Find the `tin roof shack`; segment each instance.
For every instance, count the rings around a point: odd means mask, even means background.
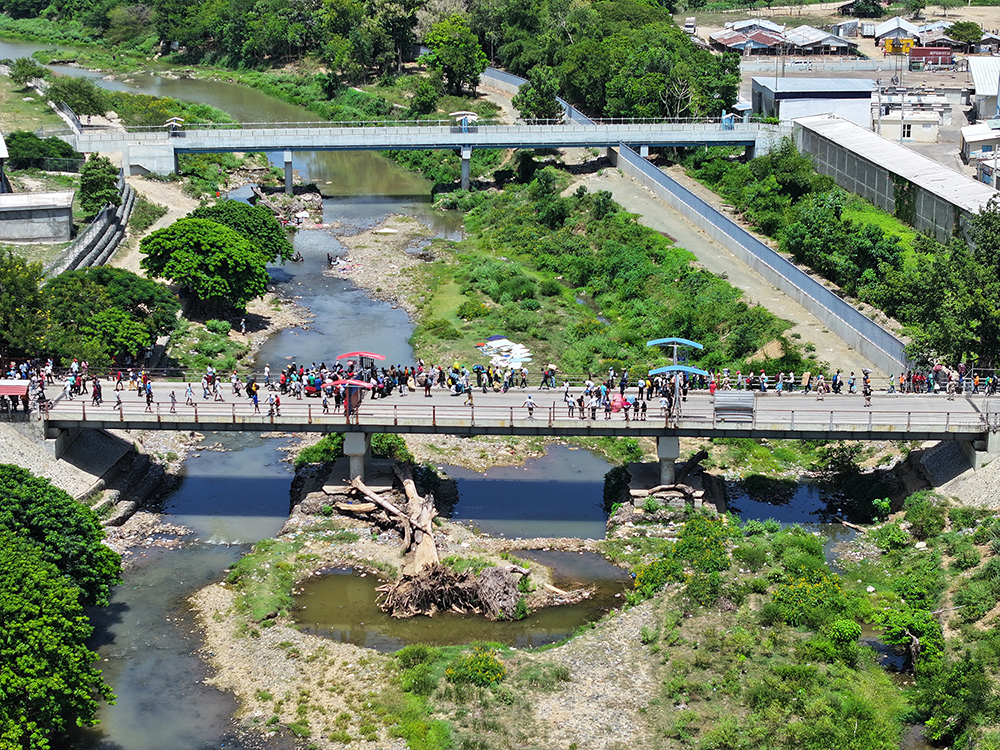
[[[779,118],[782,122],[812,115],[832,113],[866,128],[871,124],[871,99],[875,84],[874,80],[821,78],[778,78],[760,76],[752,78],[752,106],[754,114]]]
[[[994,159],[1000,149],[1000,119],[981,122],[961,128],[961,155],[964,161],[970,164],[979,159]]]
[[[875,26],[874,37],[877,43],[887,39],[916,39],[919,34],[919,30],[917,26],[901,17],[895,17]]]
[[[971,98],[974,114],[979,119],[990,119],[995,117],[997,113],[998,91],[998,81],[1000,81],[1000,57],[979,57],[969,56],[968,65],[973,81],[974,94]]]
[[[851,52],[851,43],[841,37],[826,31],[806,25],[802,25],[784,32],[788,50],[794,55],[845,55]]]
[[[773,55],[778,53],[785,43],[781,33],[762,29],[756,29],[744,32],[729,28],[714,33],[709,36],[709,43],[713,49],[724,52],[735,52],[745,56],[756,55]]]

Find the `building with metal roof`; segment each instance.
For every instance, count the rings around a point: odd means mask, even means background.
[[[963,160],[967,163],[983,158],[995,158],[1000,150],[1000,120],[981,122],[961,128],[961,153]]]
[[[861,126],[868,127],[871,121],[871,97],[876,83],[869,79],[821,78],[775,78],[767,76],[754,76],[752,80],[751,101],[753,113],[786,121],[817,114],[833,113]]]
[[[832,176],[840,187],[858,194],[921,231],[931,234],[940,242],[947,242],[956,230],[964,234],[969,218],[980,211],[992,197],[998,195],[996,190],[856,124],[832,115],[823,115],[795,119],[795,138],[800,151],[811,154],[818,171]]]
[[[998,88],[1000,88],[1000,57],[979,57],[969,56],[968,61],[969,71],[973,80],[974,94],[972,103],[977,116],[982,119],[988,119],[996,116],[998,103]]]
[[[876,42],[880,41],[885,38],[907,38],[916,39],[919,34],[919,30],[917,26],[901,17],[895,17],[875,26],[875,37]]]
[[[847,54],[850,50],[850,43],[845,39],[826,31],[806,25],[802,25],[784,32],[784,36],[791,53],[804,55],[815,54]]]

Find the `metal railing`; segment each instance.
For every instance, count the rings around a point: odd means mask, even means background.
[[[142,423],[145,428],[165,425],[162,429],[174,429],[173,424],[190,422],[251,428],[268,423],[290,427],[309,425],[336,427],[341,424],[373,428],[400,427],[451,429],[520,427],[584,433],[595,428],[699,430],[709,437],[714,432],[748,431],[753,432],[850,433],[860,439],[903,439],[909,432],[964,436],[987,433],[997,425],[997,415],[989,413],[940,411],[870,409],[854,411],[810,407],[756,411],[751,422],[729,423],[724,416],[717,415],[709,399],[687,403],[682,414],[669,414],[658,408],[651,409],[643,419],[614,412],[609,419],[600,407],[592,418],[590,407],[570,415],[564,404],[539,405],[530,411],[526,407],[510,405],[417,405],[364,401],[349,414],[331,407],[327,414],[320,403],[294,400],[281,404],[280,413],[269,413],[269,404],[259,403],[259,412],[246,398],[227,402],[197,401],[192,405],[155,401],[147,409],[144,401],[133,402],[133,406],[119,409],[108,402],[96,407],[84,396],[80,402],[59,402],[50,408],[47,418],[57,421]]]

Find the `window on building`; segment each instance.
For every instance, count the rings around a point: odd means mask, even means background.
[[[982,148],[983,153],[984,152],[992,152],[993,150],[993,145],[988,144],[984,144]]]
[[[902,138],[908,138],[912,137],[912,124],[902,124]]]

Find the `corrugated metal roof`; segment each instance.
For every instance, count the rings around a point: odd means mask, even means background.
[[[2,133],[0,133],[0,159],[5,159],[9,157],[8,151]]]
[[[910,149],[839,117],[828,115],[821,115],[795,119],[795,124],[807,129],[900,176],[970,213],[977,213],[997,192],[993,188],[950,169]]]
[[[996,96],[998,92],[998,80],[1000,80],[1000,57],[970,57],[968,59],[969,70],[972,76],[975,89],[977,96]]]
[[[784,31],[785,26],[770,21],[765,19],[744,19],[744,20],[733,22],[725,26],[736,31],[747,33],[754,28],[780,33]]]
[[[1000,139],[1000,129],[992,129],[988,123],[982,122],[961,128],[961,135],[963,142],[972,143],[987,142]]]
[[[796,46],[802,47],[820,45],[845,47],[849,46],[847,41],[830,33],[817,28],[806,25],[802,25],[793,29],[787,30],[784,34],[786,40]]]
[[[792,92],[802,93],[859,92],[859,98],[866,98],[875,88],[875,82],[869,79],[817,78],[778,78],[763,76],[754,76],[751,80],[759,86],[776,93]]]
[[[878,38],[894,30],[899,29],[909,32],[915,35],[918,33],[918,27],[901,17],[895,17],[875,26],[875,37]]]

